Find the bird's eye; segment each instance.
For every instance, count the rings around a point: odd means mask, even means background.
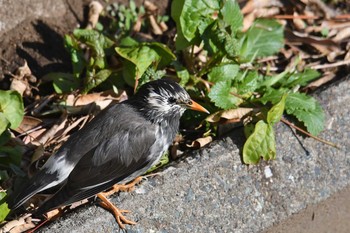
[[[168,101],[169,101],[169,103],[173,104],[177,102],[177,99],[173,97],[170,97]]]

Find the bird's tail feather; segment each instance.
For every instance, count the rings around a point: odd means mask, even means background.
[[[41,171],[39,173],[32,177],[27,183],[27,185],[25,185],[17,190],[11,195],[10,195],[8,200],[7,201],[8,205],[10,209],[14,210],[21,206],[23,204],[29,199],[36,194],[42,191],[52,187],[55,185],[56,178],[55,174],[53,174],[49,176],[47,175],[43,176]]]

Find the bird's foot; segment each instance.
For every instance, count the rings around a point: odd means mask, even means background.
[[[121,210],[117,208],[114,204],[109,201],[103,193],[100,193],[96,195],[103,201],[99,204],[103,207],[111,211],[115,217],[116,220],[121,229],[125,229],[125,224],[131,225],[135,225],[136,223],[136,222],[126,219],[126,217],[122,214],[124,213],[128,213],[131,211],[125,210]]]

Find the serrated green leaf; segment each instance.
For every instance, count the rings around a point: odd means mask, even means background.
[[[250,61],[254,57],[259,57],[268,56],[272,55],[280,50],[284,46],[283,39],[283,26],[274,20],[264,19],[257,19],[254,23],[244,35],[241,39],[241,48],[239,52],[242,60]]]
[[[295,116],[298,120],[304,124],[308,132],[316,136],[324,129],[324,113],[322,108],[319,103],[316,102],[316,104],[315,109],[311,110],[300,109],[296,109],[290,114]]]
[[[317,102],[314,98],[303,93],[289,93],[286,100],[286,111],[288,114],[292,114],[294,111],[298,109],[310,111],[314,110],[316,107]]]
[[[24,114],[24,107],[22,97],[18,92],[14,91],[6,91],[0,90],[0,111],[3,115],[1,122],[2,126],[1,127],[3,130],[5,124],[7,128],[7,123],[3,117],[5,117],[8,122],[10,123],[9,127],[12,129],[16,129],[20,124],[22,121]]]
[[[281,118],[283,114],[285,108],[285,104],[287,95],[288,94],[283,95],[281,100],[268,111],[267,120],[268,123],[273,125],[274,124],[280,121]]]
[[[243,100],[233,95],[232,92],[236,92],[236,89],[232,88],[231,86],[231,82],[229,81],[220,81],[222,82],[218,82],[212,87],[210,92],[208,96],[213,101],[216,106],[221,108],[224,109],[237,108],[238,105],[243,102]]]
[[[241,71],[238,75],[239,82],[235,85],[239,91],[239,94],[244,95],[251,92],[255,91],[259,86],[259,82],[260,82],[262,78],[263,77],[259,75],[257,71],[248,71],[243,73],[246,75],[243,75]]]
[[[7,195],[6,192],[0,192],[0,203],[3,203],[0,206],[0,222],[4,221],[7,215],[9,214],[10,210],[8,207],[8,204],[3,200],[5,199]]]
[[[213,68],[212,69],[208,74],[208,81],[215,83],[217,82],[224,81],[233,80],[236,76],[239,70],[239,65],[235,64],[220,64],[220,65]]]
[[[244,163],[249,164],[257,164],[260,160],[261,156],[265,160],[275,159],[276,155],[275,137],[272,125],[266,123],[261,119],[255,126],[254,132],[250,135],[245,144],[243,150],[243,159]]]
[[[243,25],[243,16],[241,12],[240,8],[237,2],[238,1],[232,0],[226,0],[228,1],[224,1],[224,5],[220,11],[221,14],[224,21],[231,27],[231,31],[235,33],[237,31],[241,29]]]

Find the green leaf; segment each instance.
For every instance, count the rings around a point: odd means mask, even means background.
[[[283,26],[274,20],[264,19],[257,19],[254,23],[245,34],[241,37],[240,44],[241,44],[240,55],[242,60],[250,61],[254,57],[261,57],[268,56],[272,55],[280,50],[284,46],[283,39]]]
[[[231,27],[231,31],[234,32],[240,31],[243,25],[243,16],[241,12],[240,8],[238,4],[235,0],[226,0],[228,1],[224,1],[224,5],[220,11],[220,12],[225,23]]]
[[[23,147],[19,146],[1,146],[0,149],[0,164],[2,165],[6,165],[6,168],[8,168],[11,164],[17,166],[19,166],[21,161],[22,155],[24,151]]]
[[[287,90],[282,88],[278,89],[271,88],[267,88],[265,92],[263,96],[263,97],[257,99],[257,101],[261,102],[262,104],[266,104],[267,102],[271,102],[272,104],[276,104],[281,98],[283,94],[287,92]]]
[[[0,124],[1,124],[0,128],[3,130],[1,133],[4,131],[4,126],[8,127],[8,122],[7,124],[6,120],[10,123],[9,127],[12,129],[16,129],[20,124],[22,121],[24,114],[24,107],[22,97],[18,92],[14,91],[6,91],[0,90],[0,113],[2,113],[1,120]]]
[[[303,93],[289,93],[286,100],[286,111],[288,114],[292,114],[294,111],[298,109],[310,111],[314,110],[316,107],[317,102],[314,98]]]
[[[236,108],[239,104],[243,102],[243,100],[233,95],[232,96],[232,92],[236,92],[236,89],[232,88],[231,87],[231,82],[229,81],[220,81],[222,82],[217,82],[211,89],[210,93],[207,95],[209,96],[211,100],[216,106],[221,108],[223,109],[227,109]]]
[[[232,80],[235,78],[239,70],[239,65],[235,64],[220,64],[220,65],[213,68],[211,70],[208,74],[208,81],[215,83],[218,82]]]
[[[176,23],[177,31],[177,35],[175,43],[176,50],[182,50],[186,48],[191,44],[184,36],[182,32],[181,24],[180,23],[180,19],[185,0],[178,0],[176,1],[172,1],[171,10],[171,15],[173,19]]]
[[[68,35],[65,35],[64,40],[66,49],[70,55],[72,64],[73,72],[74,76],[78,78],[82,72],[84,68],[85,62],[84,54],[82,50],[83,49],[80,49],[78,42],[72,37]]]
[[[117,47],[115,48],[117,53],[122,57],[126,59],[132,63],[136,66],[136,72],[135,77],[136,79],[140,78],[145,71],[153,62],[158,61],[160,60],[160,56],[158,55],[156,51],[149,47],[150,46],[140,44],[139,46],[133,47]]]
[[[48,81],[53,81],[53,86],[56,92],[56,93],[61,94],[66,93],[70,93],[73,91],[77,90],[80,86],[80,80],[73,75],[74,74],[66,73],[62,73],[58,72],[56,73],[52,73],[46,74],[43,78],[43,80]]]
[[[319,77],[320,75],[321,74],[317,71],[309,68],[306,68],[303,72],[299,73],[294,73],[289,76],[286,80],[281,80],[281,84],[283,87],[287,87],[292,88],[297,85],[304,86],[308,84],[311,81]]]
[[[268,88],[273,86],[274,85],[287,77],[287,75],[289,71],[287,70],[285,70],[285,71],[276,75],[271,77],[272,76],[266,76],[264,81],[259,85],[261,86],[268,87]]]
[[[90,29],[75,29],[73,33],[74,36],[81,41],[85,43],[92,49],[93,53],[93,57],[95,61],[94,65],[101,69],[104,69],[106,65],[105,56],[106,49],[111,48],[114,44],[114,42],[102,34],[94,30]]]
[[[308,132],[316,136],[324,129],[324,123],[325,119],[324,118],[324,114],[323,110],[321,106],[318,102],[315,102],[315,108],[313,109],[294,109],[294,111],[290,113],[290,114],[295,116],[299,121],[303,122]]]
[[[9,127],[10,123],[7,119],[4,113],[0,112],[0,135],[1,135],[5,132],[8,127]]]
[[[267,120],[268,123],[270,124],[274,124],[280,121],[281,118],[283,114],[285,108],[285,104],[287,95],[288,94],[283,95],[281,100],[268,111]]]
[[[180,18],[180,23],[183,34],[185,38],[189,41],[195,38],[199,28],[205,28],[215,20],[210,16],[214,16],[218,12],[220,8],[219,6],[219,2],[214,0],[185,0],[181,13]]]
[[[246,95],[244,94],[250,93],[256,90],[259,86],[259,82],[260,82],[262,78],[263,77],[259,75],[257,71],[245,71],[243,75],[242,72],[239,72],[238,77],[239,82],[235,85],[239,91],[239,94]]]
[[[173,53],[166,46],[156,42],[150,43],[141,43],[136,46],[128,47],[116,47],[115,49],[118,54],[129,62],[125,63],[128,70],[127,72],[129,77],[126,79],[128,84],[134,83],[138,79],[141,77],[148,67],[152,64],[162,67],[168,64],[177,57]]]
[[[170,64],[171,62],[176,60],[176,57],[169,48],[165,45],[161,43],[155,42],[154,42],[146,44],[148,45],[155,51],[157,52],[161,59],[159,60],[157,68],[160,69],[161,69]]]
[[[104,69],[102,70],[101,70],[96,74],[93,76],[87,76],[85,86],[84,84],[84,89],[83,93],[87,93],[88,92],[92,89],[96,87],[106,80],[112,73],[112,70],[108,69]]]
[[[8,207],[8,204],[4,201],[7,195],[6,192],[0,192],[0,203],[3,203],[0,206],[0,222],[4,221],[7,215],[9,214],[10,210]]]
[[[7,171],[5,170],[0,170],[0,181],[1,183],[6,180],[9,179],[9,176]]]
[[[175,61],[171,64],[174,66],[177,76],[181,79],[180,80],[179,84],[182,86],[185,86],[188,82],[190,79],[190,74],[188,70],[179,62],[177,61]]]
[[[245,144],[243,150],[243,159],[244,163],[249,164],[257,164],[260,160],[261,156],[265,160],[275,159],[276,155],[275,137],[272,125],[266,124],[263,120],[259,120],[255,126],[254,132],[250,135]]]

